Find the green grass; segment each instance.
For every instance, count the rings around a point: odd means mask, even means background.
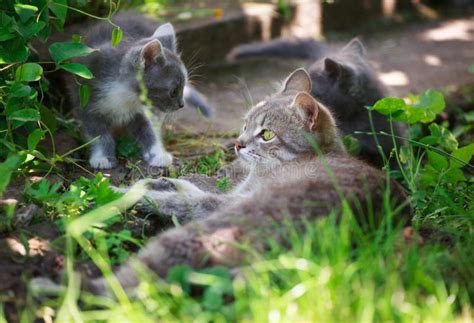
[[[468,320],[472,315],[470,301],[474,287],[472,281],[474,260],[472,235],[465,240],[454,241],[452,247],[434,243],[426,243],[420,246],[416,243],[406,244],[401,228],[392,228],[388,223],[371,232],[364,232],[353,219],[350,212],[346,212],[340,221],[335,221],[342,216],[335,213],[314,223],[306,223],[306,234],[300,237],[288,223],[290,234],[290,248],[285,248],[270,241],[271,249],[262,255],[248,251],[252,260],[233,280],[225,268],[196,272],[186,267],[178,267],[170,273],[167,282],[148,274],[144,274],[135,299],[123,297],[120,301],[81,295],[81,308],[76,307],[76,295],[70,299],[58,299],[42,304],[56,308],[61,307],[62,318],[72,316],[73,309],[77,309],[77,315],[86,321],[113,321],[126,319],[132,322],[153,322],[159,320],[225,321],[232,320],[285,322],[292,321],[357,321],[361,322],[382,321],[395,321],[399,322]],[[97,254],[90,257],[99,263],[101,257]]]

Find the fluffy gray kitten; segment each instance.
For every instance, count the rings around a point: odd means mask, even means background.
[[[367,60],[363,44],[357,39],[352,40],[338,52],[328,52],[324,45],[311,39],[278,39],[268,42],[247,44],[236,47],[229,54],[227,58],[231,61],[252,57],[266,57],[270,56],[281,57],[306,58],[310,60],[308,71],[312,81],[311,94],[330,109],[335,117],[339,127],[344,135],[351,134],[355,132],[372,132],[368,112],[365,107],[374,105],[376,101],[388,96],[388,91],[378,79],[373,69]],[[383,159],[377,147],[373,135],[355,134],[361,145],[360,157],[377,166],[383,166]],[[376,131],[383,131],[387,133],[391,133],[390,125],[386,117],[376,112],[372,112],[373,124]],[[378,140],[384,153],[388,157],[393,147],[392,138],[378,134]],[[393,128],[395,136],[403,136],[404,129],[401,124],[393,123]],[[396,137],[397,146],[401,145],[402,141]],[[395,166],[393,160],[391,166]]]
[[[89,103],[81,109],[76,81],[68,78],[68,85],[76,113],[82,124],[85,140],[100,137],[91,146],[90,164],[94,168],[104,169],[114,167],[116,163],[114,134],[124,129],[135,138],[141,149],[143,158],[150,166],[166,166],[172,163],[172,156],[164,149],[159,132],[155,131],[150,121],[145,114],[145,104],[150,104],[152,108],[165,112],[178,110],[184,106],[183,92],[187,77],[187,71],[176,51],[176,36],[173,26],[169,23],[156,27],[153,23],[137,15],[123,14],[115,17],[113,21],[123,29],[123,40],[117,47],[113,48],[110,41],[112,25],[102,22],[91,27],[86,34],[85,44],[99,50],[77,61],[87,66],[93,73],[95,78],[86,82],[92,88]],[[140,74],[143,76],[141,81],[136,77]]]
[[[241,266],[245,259],[245,252],[238,246],[248,243],[257,250],[265,249],[268,238],[273,238],[284,244],[288,235],[289,226],[275,225],[289,219],[300,234],[304,234],[304,223],[326,215],[332,210],[340,209],[342,201],[346,200],[357,218],[363,221],[381,221],[380,215],[385,205],[384,196],[386,187],[390,184],[393,198],[404,199],[403,190],[393,182],[388,183],[386,175],[363,162],[346,155],[333,118],[328,109],[310,95],[311,81],[305,70],[296,70],[286,81],[281,92],[275,94],[252,108],[245,118],[245,124],[235,146],[236,154],[250,170],[247,178],[228,194],[215,194],[203,191],[187,181],[175,179],[144,180],[141,184],[147,188],[145,199],[152,200],[158,208],[150,208],[162,215],[175,215],[183,222],[189,223],[160,234],[140,251],[137,256],[118,269],[115,276],[125,289],[137,286],[139,280],[134,262],[138,261],[160,276],[165,278],[169,269],[176,265],[187,265],[197,268],[216,265]],[[85,289],[97,294],[108,294],[106,279],[99,278],[85,281]],[[322,154],[318,156],[315,152],[313,144],[317,145]],[[407,220],[399,214],[397,220]],[[368,220],[369,214],[373,215],[374,219]]]

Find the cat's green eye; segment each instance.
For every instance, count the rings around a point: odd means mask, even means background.
[[[276,133],[268,129],[264,129],[261,134],[261,138],[262,137],[264,141],[268,141],[272,139],[276,136]]]

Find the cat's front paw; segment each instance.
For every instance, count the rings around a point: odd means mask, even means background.
[[[116,159],[99,154],[94,154],[90,157],[89,162],[92,168],[99,169],[109,169],[115,167],[117,163]]]
[[[151,166],[162,167],[167,167],[171,165],[173,160],[173,156],[169,153],[165,151],[162,147],[158,146],[153,146],[149,151],[145,152],[143,156],[145,161]]]

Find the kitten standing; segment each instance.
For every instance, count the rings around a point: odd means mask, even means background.
[[[113,27],[105,22],[98,23],[88,30],[84,43],[97,50],[88,56],[77,60],[88,67],[96,78],[83,82],[91,87],[91,95],[87,105],[81,109],[77,83],[72,78],[67,79],[70,92],[77,116],[81,121],[86,141],[99,137],[91,146],[90,164],[94,168],[106,169],[116,166],[114,133],[124,129],[135,138],[141,149],[143,158],[150,166],[169,166],[172,162],[172,156],[165,150],[159,133],[155,131],[150,121],[145,114],[145,103],[150,104],[152,108],[165,112],[176,111],[184,106],[183,91],[187,78],[187,71],[176,51],[176,36],[173,26],[169,23],[156,27],[153,23],[138,15],[122,14],[114,17],[114,22],[123,29],[123,40],[116,48],[112,47],[110,37]],[[142,101],[142,89],[146,94],[146,100]],[[138,75],[142,75],[141,81],[137,80]]]

